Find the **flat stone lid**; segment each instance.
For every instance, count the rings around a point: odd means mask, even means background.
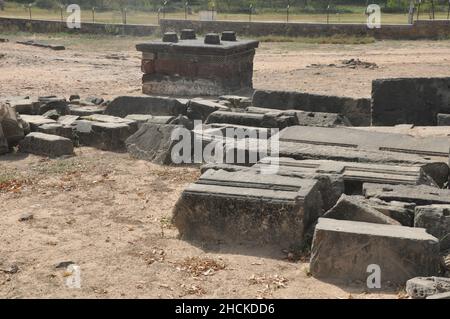
[[[204,38],[196,38],[198,39],[186,40],[181,40],[177,43],[163,42],[160,40],[137,44],[136,49],[142,52],[155,52],[178,53],[191,54],[206,55],[210,54],[219,55],[228,55],[245,51],[259,47],[259,41],[253,40],[223,41],[219,44],[215,45],[208,44],[204,44]]]
[[[355,234],[375,236],[395,238],[415,240],[425,240],[432,241],[437,243],[438,241],[435,237],[427,233],[425,229],[394,225],[387,225],[352,221],[331,219],[322,217],[318,219],[318,223],[316,227],[316,231],[319,230],[335,232],[350,233]]]

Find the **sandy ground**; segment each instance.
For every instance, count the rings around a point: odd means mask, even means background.
[[[309,276],[307,262],[287,260],[287,253],[272,247],[229,246],[212,243],[190,243],[177,239],[178,232],[170,224],[171,211],[182,189],[198,177],[199,171],[194,167],[164,167],[132,159],[126,154],[110,153],[83,147],[76,149],[76,157],[54,160],[31,155],[15,154],[0,156],[0,297],[15,298],[32,297],[167,298],[182,297],[191,298],[216,297],[231,298],[396,298],[404,296],[397,288],[388,288],[381,293],[366,293],[363,282],[344,286],[322,282]],[[255,88],[290,89],[351,96],[370,96],[370,79],[391,76],[427,76],[448,75],[450,71],[450,42],[381,42],[365,45],[319,45],[295,43],[262,44],[255,61]],[[68,44],[68,50],[58,52],[10,43],[0,43],[0,95],[93,95],[110,97],[123,94],[138,94],[140,85],[139,54],[133,50],[133,44],[140,39],[112,39],[108,41],[80,41],[51,38],[50,42]],[[76,263],[81,269],[82,289],[69,289],[65,284],[66,270],[55,268],[57,264],[69,261]],[[350,69],[327,65],[340,65],[342,59],[357,58],[379,65],[374,69]],[[34,215],[30,220],[18,221],[26,212]]]

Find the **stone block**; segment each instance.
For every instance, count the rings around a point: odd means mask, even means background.
[[[381,281],[382,285],[389,283],[397,285],[403,285],[409,279],[416,276],[432,276],[437,274],[439,270],[439,241],[423,229],[392,225],[387,225],[323,218],[319,218],[314,235],[311,257],[310,270],[314,277],[329,280],[343,281],[347,283],[359,281],[366,287],[366,280],[371,273],[367,272],[368,266],[374,264],[379,266],[381,271]]]
[[[296,116],[296,124],[292,124],[287,126],[297,125],[304,126],[333,127],[342,126],[351,126],[351,124],[347,118],[339,114],[335,113],[313,112],[302,111],[294,110],[288,110],[284,111],[280,110],[264,108],[254,107],[247,107],[246,111],[250,113],[266,114],[269,118],[278,114],[278,116]]]
[[[442,205],[434,204],[427,206],[417,206],[415,209],[414,227],[418,227],[425,228],[427,232],[431,234],[440,240],[441,246],[441,250],[445,250],[450,249],[450,205]]]
[[[52,157],[57,157],[65,155],[73,155],[73,144],[71,140],[60,136],[47,134],[38,132],[34,132],[27,135],[19,144],[19,149],[21,152],[47,156]]]
[[[283,176],[258,174],[254,172],[228,172],[221,170],[207,170],[196,183],[190,185],[184,190],[173,211],[173,222],[178,229],[182,238],[190,240],[198,240],[212,242],[220,241],[233,243],[249,242],[253,244],[275,244],[283,247],[298,246],[304,244],[306,231],[317,219],[322,210],[322,203],[317,181]]]
[[[162,115],[176,116],[182,114],[186,114],[187,110],[187,102],[183,100],[179,99],[170,98],[154,96],[119,96],[110,102],[110,103],[105,110],[105,114],[121,117],[124,117],[131,114],[139,114]]]
[[[195,120],[200,120],[205,121],[212,112],[219,111],[229,111],[229,108],[221,104],[209,100],[194,98],[189,101],[187,111],[187,115],[190,119]]]
[[[33,132],[37,131],[38,127],[45,124],[54,124],[57,122],[56,121],[45,117],[41,115],[21,115],[22,120],[23,120],[29,124],[31,132]]]
[[[391,185],[383,184],[363,183],[363,192],[365,197],[369,198],[373,197],[381,199],[385,201],[397,201],[414,203],[418,205],[445,204],[450,204],[450,190],[446,189],[440,189],[435,187],[424,185]]]
[[[39,132],[47,134],[61,136],[69,139],[73,139],[74,136],[73,131],[74,130],[72,126],[65,125],[58,123],[52,123],[50,124],[44,124],[39,126],[36,131]]]
[[[15,99],[8,101],[8,104],[12,107],[20,114],[24,114],[33,115],[38,114],[40,106],[40,104],[36,98],[28,98],[24,99]]]
[[[253,105],[257,107],[287,110],[293,109],[314,112],[336,113],[345,116],[349,120],[351,124],[357,126],[366,125],[370,125],[371,121],[371,109],[370,100],[365,98],[357,99],[352,98],[322,95],[306,93],[302,92],[278,91],[256,90],[253,95]]]
[[[105,108],[100,106],[85,106],[73,105],[69,105],[69,109],[70,115],[81,116],[89,116],[97,114],[103,114]]]
[[[381,79],[372,81],[372,125],[388,125],[402,124],[427,125],[437,125],[437,113],[450,113],[450,77],[440,78],[405,78]]]
[[[136,128],[132,127],[125,123],[112,123],[83,120],[79,120],[75,122],[75,132],[81,145],[90,146],[104,150],[122,152],[126,152],[125,140],[136,132]]]
[[[184,129],[184,132],[188,132],[189,146],[192,138],[190,131],[186,130],[182,125],[160,124],[144,123],[136,133],[129,137],[126,141],[127,150],[133,158],[141,159],[160,164],[168,165],[174,163],[171,155],[172,149],[177,142],[176,140],[172,140],[172,133],[177,130]]]
[[[343,194],[335,205],[323,215],[324,218],[328,218],[340,220],[345,220],[363,222],[381,224],[396,225],[400,225],[399,222],[389,217],[368,205],[366,205],[364,201],[359,198],[359,196],[350,196]]]

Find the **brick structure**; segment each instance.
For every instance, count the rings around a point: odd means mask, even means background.
[[[181,95],[215,95],[230,94],[238,91],[252,88],[253,64],[255,49],[259,46],[259,41],[245,40],[227,41],[219,40],[219,44],[206,44],[203,38],[179,40],[175,42],[154,41],[136,45],[137,50],[142,52],[142,63],[141,67],[143,74],[143,93],[148,94]]]

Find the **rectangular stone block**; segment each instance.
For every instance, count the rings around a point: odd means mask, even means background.
[[[416,276],[432,276],[437,274],[439,270],[439,243],[437,239],[421,228],[415,228],[393,225],[387,225],[350,221],[320,218],[314,234],[311,257],[310,270],[313,276],[320,279],[341,281],[347,283],[358,281],[366,288],[366,281],[373,270],[368,271],[368,265],[374,265],[379,266],[382,288],[389,283],[396,285],[404,285],[407,280]]]
[[[437,125],[437,113],[450,113],[450,77],[439,78],[399,78],[374,80],[372,83],[372,125],[388,125],[403,124],[426,125]]]
[[[82,120],[75,121],[75,131],[79,139],[80,145],[90,146],[105,150],[121,152],[125,152],[126,150],[125,142],[127,138],[136,132],[137,127],[131,127],[125,123],[112,123]]]
[[[183,95],[191,95],[202,96],[228,94],[238,91],[252,88],[253,59],[258,41],[241,40],[235,41],[223,41],[219,44],[204,44],[201,38],[190,40],[181,40],[175,43],[169,42],[155,41],[138,44],[135,48],[143,53],[141,69],[144,73],[143,80],[143,93],[148,94]],[[149,58],[148,53],[152,53],[152,59]]]
[[[19,114],[23,114],[32,115],[38,114],[40,107],[40,102],[35,98],[28,98],[26,99],[13,99],[9,101],[8,100],[8,104],[16,110]]]
[[[19,144],[19,149],[21,152],[34,154],[39,155],[43,155],[51,157],[57,157],[65,155],[73,155],[73,144],[71,140],[60,136],[47,134],[38,132],[34,132],[27,135]]]
[[[297,173],[320,173],[326,175],[341,175],[344,181],[346,194],[362,194],[362,187],[363,183],[371,182],[371,183],[394,184],[417,185],[423,184],[436,186],[433,180],[423,172],[423,165],[390,165],[374,163],[365,163],[349,162],[326,160],[297,160],[290,158],[283,158],[266,157],[260,161],[260,163],[254,166],[262,168],[272,165],[278,165],[280,170],[285,170]]]
[[[385,133],[377,132],[371,132],[342,127],[336,128],[308,127],[302,126],[295,126],[287,128],[280,132],[280,141],[289,141],[309,144],[324,145],[331,145],[348,148],[368,150],[374,150],[389,151],[403,153],[409,153],[421,155],[448,157],[450,145],[450,141],[447,137],[420,138],[414,137],[404,134]]]
[[[192,137],[189,130],[186,130],[183,126],[179,125],[164,124],[144,123],[136,133],[129,137],[126,141],[126,146],[128,151],[133,158],[141,159],[153,162],[159,164],[169,165],[175,163],[171,153],[172,149],[177,142],[171,138],[174,131],[182,129],[187,133],[188,145],[190,148],[190,152],[193,152],[192,143]],[[192,159],[191,153],[189,153],[188,160]]]
[[[423,185],[418,185],[414,186],[410,185],[391,185],[381,184],[363,183],[363,190],[364,196],[368,198],[373,197],[381,199],[385,201],[394,201],[411,202],[417,205],[446,204],[450,204],[450,190],[446,189],[441,189],[434,187]]]
[[[173,211],[173,221],[183,239],[213,242],[221,241],[238,243],[245,242],[256,244],[274,244],[286,247],[294,246],[298,247],[303,244],[306,231],[322,212],[322,202],[317,181],[283,176],[258,174],[254,172],[232,172],[207,170],[196,183],[190,185],[184,190]]]
[[[83,116],[89,116],[97,114],[103,114],[105,108],[100,106],[85,106],[73,105],[69,105],[69,109],[70,115]]]
[[[286,110],[293,109],[314,112],[336,113],[345,116],[349,120],[351,124],[357,126],[366,125],[370,125],[371,113],[371,109],[370,100],[365,98],[357,99],[345,97],[331,96],[289,91],[278,91],[256,90],[253,95],[253,105],[256,107],[277,109]]]
[[[63,137],[70,139],[73,139],[74,135],[73,134],[73,130],[74,130],[72,126],[65,125],[58,123],[52,123],[50,124],[44,124],[39,126],[36,131],[41,132],[47,134],[55,135]]]
[[[176,116],[182,114],[186,114],[187,110],[187,100],[155,96],[119,96],[110,102],[110,103],[106,108],[104,113],[108,115],[123,117],[132,114],[143,114],[171,116]]]
[[[23,114],[25,115],[21,115],[22,120],[23,120],[29,124],[31,132],[32,131],[33,132],[37,131],[38,127],[45,124],[52,124],[56,123],[56,121],[45,117],[40,115],[27,115]]]

